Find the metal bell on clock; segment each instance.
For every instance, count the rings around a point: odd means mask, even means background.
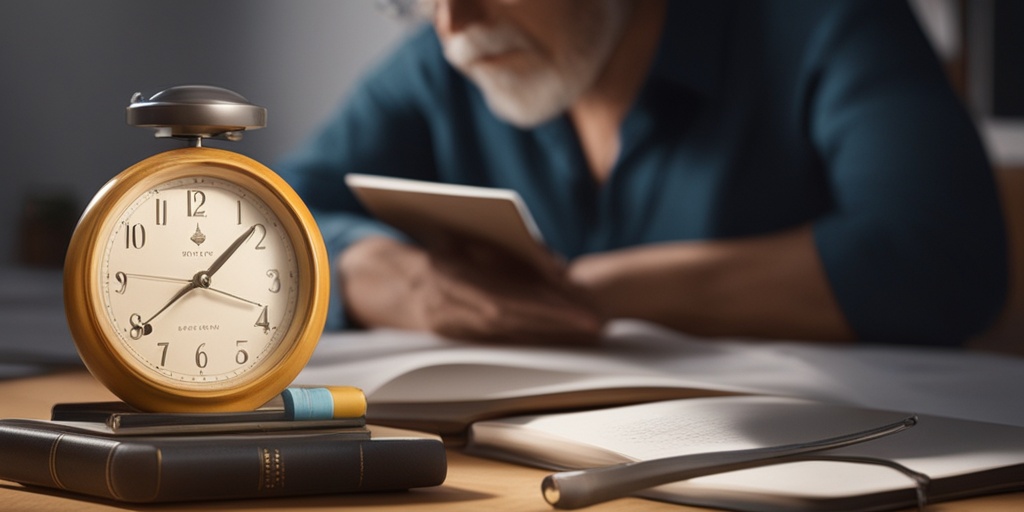
[[[127,110],[127,123],[133,126],[155,128],[157,138],[170,137],[188,139],[193,146],[200,147],[204,138],[213,138],[234,141],[240,140],[243,131],[266,127],[267,108],[253,104],[240,94],[225,88],[206,85],[183,85],[169,88],[153,95],[148,99],[138,92],[133,95]]]

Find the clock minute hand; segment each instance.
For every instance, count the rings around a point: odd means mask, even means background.
[[[236,239],[211,265],[205,272],[206,277],[209,278],[223,266],[226,262],[248,238],[252,235],[255,230],[257,225],[254,225]]]

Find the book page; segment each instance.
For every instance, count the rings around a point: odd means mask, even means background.
[[[298,376],[297,383],[313,385],[351,385],[363,388],[371,402],[416,400],[475,399],[552,390],[560,378],[568,389],[611,384],[664,385],[803,398],[873,408],[908,411],[1024,426],[1024,410],[1013,390],[1024,388],[1024,358],[953,349],[857,344],[819,344],[804,342],[697,338],[636,320],[617,320],[609,325],[600,344],[592,347],[502,345],[449,340],[428,334],[387,329],[325,333],[306,369]],[[538,385],[532,388],[534,380],[517,377],[514,371],[489,372],[481,368],[532,369]]]
[[[581,452],[587,446],[599,447],[620,454],[620,461],[646,460],[689,454],[765,447],[828,438],[899,421],[907,417],[908,413],[863,410],[781,397],[745,396],[721,398],[696,398],[570,413],[526,416],[481,422],[472,427],[474,443],[485,443],[489,440],[488,429],[501,428],[525,438],[536,432],[565,440]],[[567,458],[575,451],[571,448],[564,448]]]
[[[296,384],[321,385],[347,383],[361,388],[374,403],[391,402],[435,402],[474,401],[593,389],[655,387],[710,390],[739,393],[759,392],[758,387],[719,385],[677,375],[655,372],[617,356],[618,351],[611,346],[579,347],[554,347],[478,344],[449,340],[423,333],[383,329],[365,332],[325,334],[307,366],[296,380]],[[684,344],[672,349],[681,355],[687,352]]]
[[[501,345],[449,340],[428,334],[384,329],[325,334],[297,383],[315,385],[353,385],[363,388],[370,404],[393,402],[395,411],[435,412],[461,400],[473,410],[481,401],[565,390],[610,389],[604,386],[664,385],[744,392],[759,396],[699,398],[641,405],[634,409],[597,409],[587,424],[600,427],[591,432],[574,429],[567,442],[563,424],[530,429],[529,434],[511,420],[477,424],[477,447],[485,424],[507,458],[517,449],[541,446],[544,450],[519,452],[520,461],[557,467],[572,463],[597,467],[632,458],[667,456],[681,449],[719,450],[787,440],[777,435],[792,433],[816,440],[820,431],[802,432],[797,426],[824,426],[847,434],[858,421],[891,419],[890,413],[843,413],[867,408],[920,414],[922,423],[908,431],[855,448],[859,454],[892,457],[933,477],[945,475],[947,491],[1005,488],[1003,469],[979,475],[978,469],[1011,466],[1014,485],[1019,485],[1024,437],[1015,425],[1024,426],[1024,411],[1014,390],[1024,387],[1024,359],[955,349],[858,344],[832,345],[797,342],[733,339],[701,339],[635,320],[617,320],[608,326],[601,344],[591,347]],[[801,462],[705,477],[646,491],[644,495],[674,501],[747,510],[790,509],[839,510],[834,499],[855,497],[846,510],[893,507],[887,488],[902,496],[901,506],[913,507],[916,497],[909,478],[886,467],[835,462]],[[773,401],[783,396],[819,401],[810,420]],[[588,448],[563,461],[539,457],[583,439]],[[740,404],[733,410],[719,406],[694,409],[712,400]],[[610,430],[623,435],[610,444],[603,438]],[[785,422],[795,418],[806,418],[794,427]],[[604,418],[611,410],[630,410]],[[659,407],[680,407],[677,414]],[[970,419],[1002,424],[974,423]]]
[[[479,422],[472,427],[469,451],[550,468],[581,468],[689,454],[766,447],[817,440],[850,433],[905,419],[906,413],[863,409],[785,398],[748,396],[686,399],[573,413],[527,416]],[[927,416],[921,416],[916,427],[888,437],[830,452],[895,460],[936,480],[998,468],[1018,468],[985,483],[995,486],[1011,484],[1024,462],[1024,428]],[[814,499],[856,496],[914,487],[909,479],[895,470],[871,465],[815,461],[757,468],[710,476],[658,488],[654,493],[661,499],[684,502],[694,494],[705,496],[737,494],[784,496]],[[984,488],[977,482],[970,482],[969,489]],[[946,484],[944,493],[956,488]]]

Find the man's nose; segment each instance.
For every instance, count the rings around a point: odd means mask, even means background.
[[[458,32],[475,23],[480,23],[486,19],[486,7],[482,5],[485,0],[439,0],[436,7],[435,18],[435,25],[439,31],[450,34]]]

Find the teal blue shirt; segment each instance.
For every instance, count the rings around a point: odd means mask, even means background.
[[[358,85],[339,111],[316,137],[277,167],[315,212],[333,258],[349,244],[370,234],[395,233],[368,217],[342,182],[344,173],[357,172],[515,189],[523,196],[551,248],[566,257],[655,242],[740,237],[773,232],[812,222],[817,246],[833,291],[850,325],[863,340],[934,344],[955,344],[986,328],[1004,304],[1008,277],[1004,228],[991,169],[970,118],[946,82],[943,71],[904,1],[672,1],[653,67],[621,128],[621,150],[608,181],[598,185],[592,178],[572,124],[565,115],[528,131],[515,128],[490,114],[478,89],[445,62],[435,34],[428,26],[412,36]],[[329,327],[344,326],[343,306],[335,292]]]

